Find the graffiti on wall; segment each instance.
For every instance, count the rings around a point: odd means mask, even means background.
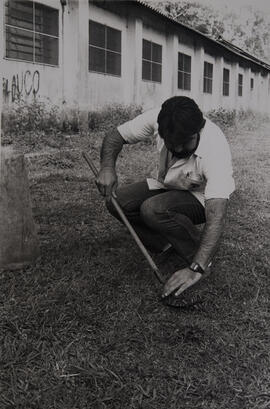
[[[9,102],[9,101],[13,102],[27,96],[33,95],[35,98],[39,90],[40,84],[40,74],[38,70],[36,70],[32,73],[29,69],[19,74],[14,74],[11,79],[3,78],[3,98],[4,102]]]

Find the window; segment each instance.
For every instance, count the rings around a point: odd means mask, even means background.
[[[203,85],[203,92],[206,93],[212,94],[213,75],[213,64],[206,62],[204,62],[204,66]]]
[[[225,68],[223,70],[223,95],[225,96],[229,96],[229,86],[230,74],[230,70]]]
[[[105,25],[89,20],[89,71],[92,71],[117,76],[121,76],[121,31],[115,29]]]
[[[243,94],[243,76],[242,74],[238,74],[238,96],[242,96]]]
[[[58,65],[59,45],[59,21],[58,10],[32,1],[9,0],[5,2],[5,19],[6,41],[6,57],[8,58],[53,65]]]
[[[145,80],[161,83],[162,75],[162,46],[147,40],[143,39],[142,60],[142,79]]]
[[[180,89],[187,90],[191,90],[191,57],[188,55],[182,53],[178,53],[178,88]]]
[[[253,90],[254,88],[254,78],[251,78],[250,81],[250,89]]]

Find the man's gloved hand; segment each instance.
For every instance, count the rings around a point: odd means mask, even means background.
[[[106,197],[107,202],[111,199],[111,195],[112,196],[116,197],[115,191],[117,187],[118,180],[116,172],[114,167],[102,167],[97,177],[95,182],[101,194]]]
[[[163,299],[164,298],[171,294],[171,293],[175,291],[175,296],[178,296],[188,288],[195,284],[195,283],[201,279],[202,275],[201,273],[195,272],[188,268],[183,268],[185,269],[178,270],[169,278],[165,284],[162,295]]]

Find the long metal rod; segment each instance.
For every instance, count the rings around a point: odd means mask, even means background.
[[[140,239],[128,220],[120,206],[117,201],[113,196],[111,199],[113,205],[124,224],[127,228],[135,241],[137,244],[140,250],[148,262],[153,271],[154,271],[155,275],[159,282],[163,284],[165,280],[161,275],[161,274],[157,266],[148,252]],[[89,166],[95,177],[97,177],[98,173],[98,172],[94,164],[91,159],[87,153],[83,152],[82,155],[85,160]]]

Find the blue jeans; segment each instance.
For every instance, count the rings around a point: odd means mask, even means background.
[[[135,183],[121,187],[116,190],[117,200],[126,216],[144,244],[151,251],[157,253],[161,252],[165,245],[170,243],[179,255],[191,260],[198,247],[199,241],[199,233],[195,225],[205,223],[205,212],[204,208],[201,204],[189,191],[181,190],[167,190],[163,189],[155,190],[149,190],[146,180],[144,181]],[[110,201],[106,206],[111,214],[121,221]]]

